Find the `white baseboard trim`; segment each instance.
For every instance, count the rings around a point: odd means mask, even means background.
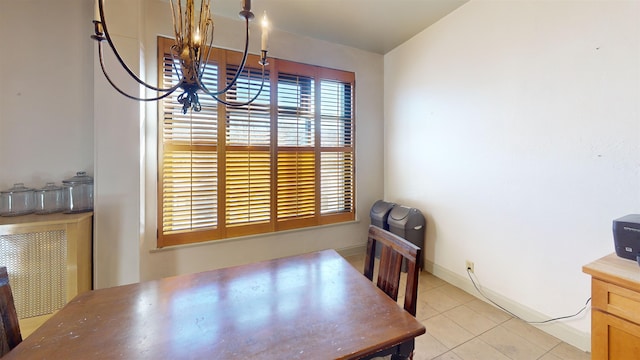
[[[561,322],[554,322],[546,324],[531,324],[535,327],[557,338],[586,352],[591,352],[591,340],[590,333],[581,332]],[[427,271],[441,279],[471,294],[493,306],[495,306],[482,297],[474,287],[470,279],[460,275],[434,263],[429,261],[425,261],[423,270]],[[525,319],[536,320],[544,320],[550,317],[514,301],[490,290],[482,287],[482,291],[494,301],[520,317]],[[364,255],[366,249],[366,245],[358,245],[335,250],[343,257],[359,255]]]
[[[590,333],[581,332],[561,322],[553,322],[546,324],[531,324],[535,327],[561,340],[586,352],[591,352],[591,342]],[[425,261],[424,269],[441,279],[461,289],[494,306],[478,293],[470,279],[453,272],[430,261]],[[490,290],[482,287],[482,291],[494,301],[520,317],[525,319],[536,320],[538,319],[543,320],[551,317],[545,315]]]

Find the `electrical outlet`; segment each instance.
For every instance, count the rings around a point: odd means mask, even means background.
[[[471,272],[473,273],[474,271],[474,263],[472,261],[468,260],[466,260],[466,269],[467,269]]]

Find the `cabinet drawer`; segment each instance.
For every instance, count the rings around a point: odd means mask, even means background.
[[[592,281],[592,299],[593,307],[608,313],[638,324],[640,324],[640,293],[593,278]]]

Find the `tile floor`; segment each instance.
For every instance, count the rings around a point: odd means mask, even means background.
[[[513,317],[491,305],[427,272],[423,271],[420,275],[418,290],[418,305],[416,317],[426,326],[426,333],[417,338],[414,360],[543,360],[589,360],[591,355]],[[345,258],[362,273],[364,265],[364,254]]]

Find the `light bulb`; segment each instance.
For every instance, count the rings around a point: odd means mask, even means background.
[[[266,12],[265,10],[262,21],[262,29],[261,46],[261,50],[266,51],[268,46],[269,27],[269,23]]]
[[[194,35],[193,42],[196,47],[200,47],[201,43],[201,39],[199,27],[198,29],[197,27]]]

